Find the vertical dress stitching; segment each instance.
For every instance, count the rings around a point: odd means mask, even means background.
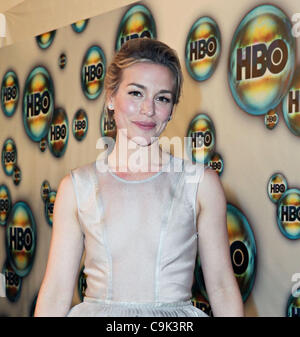
[[[112,298],[112,259],[107,241],[106,223],[104,223],[102,228],[102,232],[103,236],[102,235],[103,240],[103,244],[106,252],[108,264],[109,265],[108,276],[108,283],[107,287],[106,300],[111,300]],[[99,190],[99,183],[97,177],[96,163],[95,161],[93,168],[94,168],[93,173],[93,177],[95,184],[95,190],[97,205],[98,208],[100,203]]]
[[[166,235],[171,213],[174,205],[175,197],[175,195],[172,200],[173,201],[170,200],[169,204],[170,206],[168,208],[169,210],[162,221],[162,226],[160,234],[160,238],[159,241],[157,258],[156,262],[155,281],[155,303],[160,302],[160,271],[161,257],[163,241],[164,241]],[[184,175],[182,170],[180,177],[177,182],[175,190],[177,190],[177,187],[179,184],[183,179]]]

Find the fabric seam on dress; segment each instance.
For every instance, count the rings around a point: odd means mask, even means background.
[[[73,185],[75,196],[76,201],[77,205],[77,217],[78,221],[81,231],[85,237],[84,231],[84,227],[82,223],[81,222],[79,214],[80,207],[79,206],[79,201],[77,193],[76,179],[75,178],[73,170],[70,170],[70,172],[71,180]]]
[[[193,305],[191,301],[191,300],[172,302],[154,302],[156,303],[150,302],[128,302],[124,301],[104,300],[85,296],[83,300],[83,302],[100,304],[107,305],[123,306],[132,307],[130,306],[146,307],[152,308],[153,306],[156,307],[166,307],[170,308],[186,306]]]
[[[199,186],[201,174],[200,176],[200,173],[198,179],[197,184],[195,190],[196,190],[195,193],[194,204],[193,208],[194,216],[194,228],[197,234],[197,239],[199,236],[196,219],[196,207],[197,197]],[[195,263],[197,263],[197,261],[199,254],[198,243],[197,245],[197,250],[196,259]],[[207,166],[203,165],[204,173],[202,174],[205,174],[205,170],[210,166]],[[199,211],[199,215],[201,211],[201,209],[200,208]]]
[[[199,175],[197,183],[195,188],[195,192],[194,203],[193,207],[194,219],[194,228],[198,235],[198,233],[196,221],[196,217],[197,219],[196,214],[197,216],[196,211],[196,209],[197,197],[199,185],[200,175]]]
[[[159,242],[158,251],[156,263],[155,282],[155,303],[159,302],[160,291],[159,287],[160,283],[159,277],[160,279],[160,269],[161,259],[162,245],[163,239],[164,239],[167,232],[166,230],[168,225],[171,212],[172,209],[174,205],[175,200],[174,196],[171,203],[170,201],[170,204],[169,211],[166,217],[166,221],[163,221]],[[183,171],[182,169],[181,175],[176,185],[176,189],[178,188],[177,187],[184,177]]]
[[[109,169],[108,168],[108,172],[115,178],[119,181],[126,183],[133,184],[137,184],[141,183],[148,182],[159,176],[164,171],[160,171],[155,174],[154,175],[144,179],[138,180],[127,180],[120,177],[115,174]]]
[[[194,207],[193,205],[194,220],[194,228],[197,233],[198,236],[199,234],[197,229],[196,218],[197,218],[196,215],[196,209],[197,197],[199,186],[201,175],[200,173],[198,179],[195,190]],[[209,167],[203,165],[203,169],[204,171]],[[202,173],[205,174],[205,173],[206,172]],[[201,209],[198,210],[201,211]]]
[[[112,259],[107,241],[106,228],[106,223],[104,223],[103,226],[102,231],[103,237],[103,244],[106,252],[108,264],[109,264],[108,281],[106,297],[106,300],[110,300],[112,297]],[[94,167],[93,165],[94,171],[93,170],[96,188],[95,190],[96,196],[97,207],[99,207],[100,201],[99,197],[99,193],[100,187],[99,189],[99,184],[96,172],[97,172],[96,167],[96,162],[94,162]]]

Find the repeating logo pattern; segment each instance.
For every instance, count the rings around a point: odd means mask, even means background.
[[[115,46],[115,50],[119,50],[124,43],[130,39],[137,38],[151,38],[156,39],[156,27],[154,19],[149,9],[142,5],[135,5],[126,12],[121,21],[118,29],[116,41]]]
[[[29,205],[23,201],[19,201],[13,205],[11,212],[7,221],[5,239],[7,256],[11,266],[17,275],[24,278],[30,271],[32,267],[35,255],[36,245],[36,223]]]
[[[52,119],[54,108],[54,89],[52,79],[48,71],[43,66],[38,66],[32,70],[26,80],[23,98],[23,121],[26,132],[30,139],[38,143],[47,133]]]
[[[55,108],[52,119],[50,127],[48,131],[48,145],[51,152],[55,157],[59,157],[63,156],[66,150],[68,142],[69,136],[69,126],[68,117],[66,111],[61,107],[57,107],[59,108]]]
[[[214,153],[216,140],[214,124],[208,115],[204,114],[200,114],[195,117],[191,121],[189,126],[187,135],[188,139],[188,153],[193,161],[206,164],[210,161]]]
[[[54,39],[56,34],[56,30],[55,30],[41,34],[36,37],[36,41],[39,47],[44,50],[45,49],[49,48],[53,42]]]
[[[82,33],[86,28],[88,24],[89,20],[90,19],[85,19],[87,20],[80,20],[72,24],[71,26],[74,32],[78,33]]]
[[[295,72],[292,83],[288,91],[282,102],[282,108],[284,119],[290,131],[296,136],[300,136],[300,99],[299,95],[300,91],[300,67],[298,67]]]
[[[1,106],[4,113],[7,117],[9,117],[13,116],[16,110],[18,104],[19,98],[19,83],[18,78],[16,74],[13,70],[8,70],[10,71],[7,71],[3,78],[1,86]]]
[[[204,81],[211,77],[216,68],[221,50],[221,35],[217,24],[211,17],[202,17],[196,21],[191,28],[187,38],[185,52],[185,63],[190,76],[197,81]]]
[[[88,129],[88,117],[85,111],[86,110],[80,109],[75,113],[73,120],[72,127],[73,134],[76,140],[81,141],[86,137]]]
[[[93,100],[99,97],[103,89],[103,83],[106,71],[106,59],[103,50],[98,46],[94,45],[88,49],[84,57],[82,65],[81,74],[81,84],[84,95],[89,99]]]
[[[261,5],[250,11],[242,20],[235,32],[230,47],[228,77],[231,91],[234,99],[240,108],[252,115],[262,115],[277,107],[286,93],[293,77],[295,62],[295,39],[292,34],[292,26],[290,21],[286,14],[280,9],[272,5]]]

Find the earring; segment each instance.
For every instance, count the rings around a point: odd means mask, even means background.
[[[108,106],[109,111],[110,110],[114,110],[113,104],[111,102]]]
[[[168,119],[169,122],[172,118],[172,115],[170,115]]]

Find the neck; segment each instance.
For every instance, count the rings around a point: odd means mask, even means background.
[[[169,155],[162,151],[159,145],[159,138],[155,139],[151,144],[147,145],[141,145],[128,138],[122,131],[118,131],[115,145],[112,151],[108,156],[108,164],[110,168],[116,171],[125,172],[156,172],[160,170],[162,165],[163,165],[169,161]]]

